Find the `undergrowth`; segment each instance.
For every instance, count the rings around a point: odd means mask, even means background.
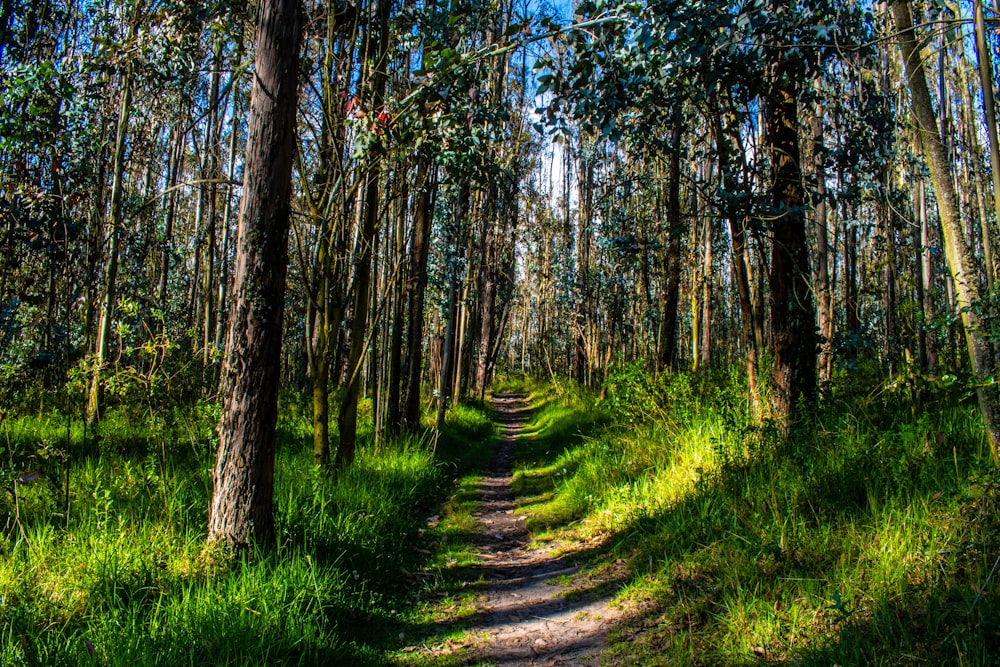
[[[747,414],[745,385],[739,373],[665,374],[655,378],[628,366],[611,375],[606,402],[573,387],[535,391],[537,406],[513,481],[528,522],[538,539],[602,537],[601,558],[625,558],[632,574],[621,600],[643,611],[617,629],[609,660],[631,664],[992,664],[1000,646],[1000,610],[991,573],[1000,552],[1000,476],[989,459],[975,406],[955,388],[939,387],[925,392],[919,405],[903,383],[873,380],[861,387],[856,376],[839,376],[831,397],[795,427],[788,441],[778,441],[776,429],[752,425]]]
[[[4,471],[0,518],[6,524],[0,540],[0,665],[114,665],[383,664],[387,651],[397,646],[401,617],[415,585],[411,572],[427,559],[425,520],[452,486],[469,442],[487,441],[494,427],[482,407],[462,405],[450,412],[439,442],[429,433],[372,443],[371,429],[363,433],[355,464],[332,478],[312,465],[309,417],[295,400],[282,400],[275,491],[276,542],[233,562],[221,562],[204,547],[218,411],[206,403],[143,419],[126,411],[109,413],[102,422],[101,439],[85,434],[81,424],[56,413],[4,419],[2,427]]]
[[[606,401],[573,384],[512,380],[498,389],[528,392],[533,414],[517,444],[513,487],[536,539],[589,539],[593,559],[626,562],[629,574],[619,595],[625,619],[613,633],[607,660],[617,664],[993,664],[1000,642],[994,569],[1000,554],[1000,476],[990,462],[976,408],[958,385],[920,387],[859,373],[837,377],[831,397],[798,423],[787,440],[749,420],[741,374],[721,371],[653,376],[627,366],[610,375]],[[276,484],[277,542],[236,562],[219,562],[203,546],[217,415],[211,404],[197,404],[161,416],[109,413],[99,439],[57,413],[3,418],[0,514],[0,664],[423,664],[419,653],[399,650],[431,638],[442,646],[461,645],[463,625],[476,614],[474,595],[485,586],[473,552],[475,486],[493,453],[496,432],[485,405],[465,404],[451,411],[440,439],[424,435],[375,443],[366,431],[354,467],[331,479],[311,465],[308,416],[298,402],[285,400],[282,412]]]

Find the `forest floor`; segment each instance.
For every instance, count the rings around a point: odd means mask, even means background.
[[[421,647],[421,661],[437,664],[538,665],[598,665],[610,630],[622,624],[626,614],[611,601],[627,579],[624,562],[605,563],[595,562],[596,554],[606,551],[600,541],[581,541],[568,536],[541,544],[534,542],[525,524],[525,512],[530,512],[531,499],[516,499],[511,487],[515,447],[530,414],[524,396],[517,394],[499,394],[494,397],[494,408],[505,432],[485,475],[477,481],[472,517],[476,520],[473,541],[474,567],[466,568],[465,579],[476,579],[480,592],[475,599],[475,611],[463,624],[465,631],[461,640]]]

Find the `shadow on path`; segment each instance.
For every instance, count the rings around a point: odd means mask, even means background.
[[[522,516],[515,514],[516,502],[511,489],[512,461],[517,437],[530,415],[524,396],[516,394],[494,395],[494,408],[506,431],[495,457],[477,490],[480,504],[475,515],[480,527],[475,544],[482,564],[476,567],[488,586],[478,604],[471,631],[476,638],[472,662],[481,661],[496,665],[597,665],[609,630],[620,621],[621,612],[609,606],[612,593],[623,585],[625,578],[623,570],[597,579],[582,571],[577,563],[601,548],[599,544],[577,543],[552,545],[529,550],[530,537]]]

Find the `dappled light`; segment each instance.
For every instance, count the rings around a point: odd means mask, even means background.
[[[0,665],[340,665],[412,667],[602,665],[995,665],[1000,653],[1000,123],[997,113],[1000,0],[576,0],[253,0],[0,0]]]

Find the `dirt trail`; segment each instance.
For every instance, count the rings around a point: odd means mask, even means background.
[[[495,409],[505,428],[505,434],[488,472],[479,485],[480,504],[475,515],[481,528],[477,545],[482,561],[482,573],[489,586],[477,609],[480,621],[470,630],[477,639],[473,659],[495,665],[598,665],[608,630],[621,619],[621,611],[609,606],[606,587],[616,582],[612,574],[607,580],[582,572],[573,562],[594,546],[585,543],[555,544],[528,550],[530,538],[522,516],[515,515],[515,501],[511,489],[512,458],[516,439],[528,416],[523,395],[501,394],[494,397]]]

